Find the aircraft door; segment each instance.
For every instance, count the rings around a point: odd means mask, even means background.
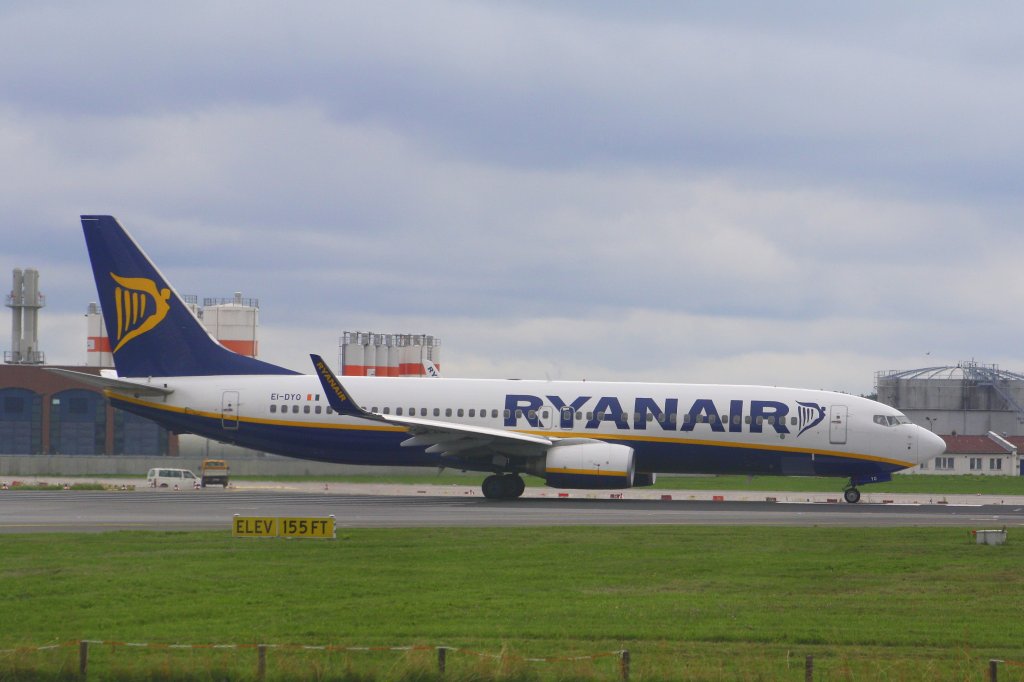
[[[229,430],[237,430],[239,423],[239,391],[224,391],[222,397],[222,407],[221,411],[222,423],[222,428]]]
[[[830,407],[830,424],[829,431],[831,444],[845,444],[847,441],[847,429],[848,411],[847,406],[841,405],[834,405]]]

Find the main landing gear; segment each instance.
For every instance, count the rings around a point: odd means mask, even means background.
[[[525,483],[521,477],[517,474],[505,475],[494,474],[485,478],[482,484],[482,491],[484,496],[488,499],[514,499],[520,497],[523,493],[525,489]]]
[[[844,490],[844,498],[847,503],[854,504],[860,501],[861,495],[860,491],[852,484]]]

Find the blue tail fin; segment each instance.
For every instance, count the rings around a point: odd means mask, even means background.
[[[126,377],[151,377],[250,374],[297,374],[290,370],[232,352],[216,341],[206,330],[131,237],[113,216],[82,216],[81,219],[106,326],[118,375]]]

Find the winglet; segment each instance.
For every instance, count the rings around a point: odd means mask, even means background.
[[[338,379],[321,356],[312,353],[310,357],[325,392],[329,404],[339,415],[366,418],[377,418],[377,416],[362,409],[352,400]]]

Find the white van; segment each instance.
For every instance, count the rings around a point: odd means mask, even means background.
[[[199,479],[192,471],[185,469],[153,468],[149,470],[147,477],[147,482],[150,487],[161,488],[174,488],[176,485],[179,490],[191,489],[197,487]]]

